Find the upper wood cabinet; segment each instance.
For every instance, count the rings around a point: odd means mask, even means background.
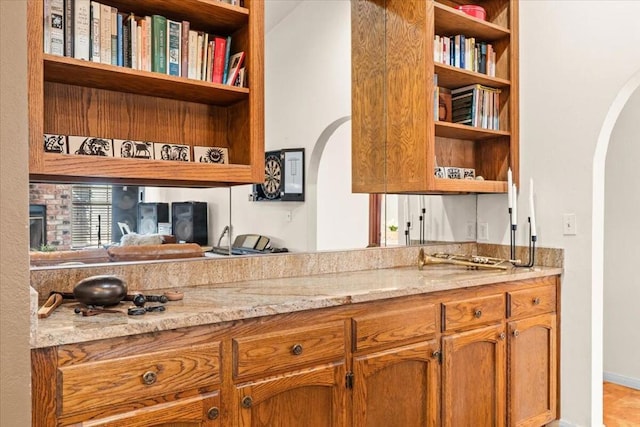
[[[518,0],[490,0],[473,2],[485,8],[486,20],[477,19],[456,9],[464,1],[440,0],[352,0],[352,184],[354,192],[375,193],[379,192],[436,194],[443,193],[495,193],[507,191],[507,169],[512,168],[514,180],[518,184],[519,157],[518,142]],[[496,130],[434,119],[436,80],[438,87],[451,90],[475,84],[500,90],[496,107],[500,125]],[[495,72],[490,75],[434,61],[435,36],[463,36],[491,45],[495,53]],[[434,175],[436,166],[475,169],[475,176],[482,176],[484,180],[438,178]]]
[[[29,129],[30,179],[45,181],[93,181],[134,184],[220,186],[263,181],[264,175],[264,102],[263,79],[264,45],[264,4],[262,0],[245,0],[243,8],[212,0],[100,0],[104,4],[138,16],[160,15],[175,21],[190,21],[190,29],[222,36],[231,36],[231,55],[244,50],[248,87],[237,87],[48,54],[44,53],[43,0],[28,0]],[[188,145],[192,162],[73,155],[45,152],[42,134],[58,134]],[[194,163],[194,146],[228,148],[228,164]]]

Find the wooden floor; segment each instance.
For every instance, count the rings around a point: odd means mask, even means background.
[[[604,396],[603,400],[604,408],[604,423],[606,427],[625,427],[640,426],[640,391],[611,383],[605,381],[604,386]]]

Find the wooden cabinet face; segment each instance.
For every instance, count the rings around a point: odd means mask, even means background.
[[[433,340],[427,342],[408,345],[354,358],[353,405],[353,427],[385,427],[392,426],[415,427],[436,426],[438,418],[438,359],[432,356],[438,348],[437,342]]]
[[[508,326],[509,332],[508,351],[510,368],[509,373],[509,426],[542,425],[556,418],[557,387],[556,318],[555,314],[547,314],[519,321],[510,322]]]
[[[234,404],[237,409],[238,427],[345,427],[346,406],[345,365],[341,362],[285,374],[262,380],[255,381],[238,386]]]
[[[506,335],[504,326],[500,324],[443,337],[442,406],[443,425],[452,427],[463,426],[505,426],[506,388]]]

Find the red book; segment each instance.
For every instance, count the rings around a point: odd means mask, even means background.
[[[227,41],[226,38],[215,36],[214,39],[214,44],[215,48],[214,52],[213,65],[212,82],[217,83],[222,83],[224,70],[224,66],[226,53],[226,45]]]
[[[229,69],[228,76],[226,84],[230,85],[234,84],[238,75],[239,71],[243,64],[245,53],[243,52],[239,52],[231,56],[229,63]]]

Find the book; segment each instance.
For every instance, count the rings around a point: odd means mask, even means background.
[[[236,53],[230,57],[230,61],[229,67],[228,78],[226,84],[231,85],[235,83],[238,73],[243,64],[245,56],[245,51],[240,52]]]
[[[142,51],[144,42],[142,36],[143,38],[141,23],[144,22],[144,19],[136,19],[136,47],[137,69],[142,70],[143,66]]]
[[[226,45],[225,60],[224,64],[223,77],[222,81],[223,83],[227,81],[228,73],[228,69],[230,57],[231,40],[231,36],[227,37]]]
[[[130,44],[129,48],[130,60],[130,64],[129,66],[133,69],[138,69],[138,57],[137,48],[138,50],[137,41],[137,22],[133,13],[127,17],[127,23],[129,28]]]
[[[151,16],[145,16],[144,20],[145,22],[145,37],[146,48],[145,67],[145,71],[152,71],[152,20]]]
[[[181,26],[182,30],[181,37],[181,77],[187,78],[189,70],[189,41],[190,25],[189,21],[182,21]]]
[[[43,30],[44,36],[43,40],[44,54],[50,54],[51,34],[50,26],[51,18],[51,0],[44,0],[43,7],[43,13],[44,17],[43,22]]]
[[[47,3],[49,4],[50,8],[49,14],[50,18],[48,22],[49,30],[49,53],[53,55],[64,56],[65,47],[64,36],[65,29],[64,24],[64,18],[65,8],[63,0],[49,0]]]
[[[152,71],[158,72],[166,74],[167,57],[166,59],[167,52],[167,48],[166,44],[167,40],[167,20],[164,16],[158,15],[152,15]]]
[[[203,49],[204,38],[204,34],[202,32],[198,32],[197,42],[198,40],[197,49],[197,54],[195,74],[195,79],[201,80],[202,76]]]
[[[91,46],[90,57],[93,62],[101,62],[100,53],[100,19],[101,5],[96,1],[91,1],[90,8],[90,17],[91,21],[90,32]]]
[[[90,9],[91,7],[90,0],[75,0],[74,9],[74,58],[84,60],[90,60],[90,37],[91,15]]]
[[[226,46],[227,39],[219,36],[214,36],[214,44],[215,48],[213,57],[212,83],[222,83],[223,81],[224,67],[226,52],[227,51]]]
[[[123,24],[123,13],[116,13],[117,31],[117,66],[124,66],[124,52],[123,47],[124,43]]]
[[[175,76],[181,76],[181,33],[182,35],[181,23],[171,20],[167,20],[167,44],[168,48],[167,63],[167,74]]]
[[[107,5],[101,4],[100,9],[100,14],[101,18],[100,25],[100,54],[101,62],[105,64],[111,64],[111,7]]]
[[[205,74],[203,78],[204,81],[209,81],[210,83],[212,77],[213,55],[215,47],[215,44],[213,40],[210,40],[208,44],[207,51],[207,58],[206,65]]]
[[[110,63],[113,65],[118,65],[118,31],[117,12],[117,8],[111,7],[111,58]]]
[[[64,39],[65,45],[64,56],[70,57],[74,57],[73,45],[73,41],[74,37],[73,33],[74,27],[74,20],[73,16],[74,12],[74,0],[64,0]]]
[[[188,54],[188,72],[187,77],[191,79],[196,79],[196,72],[198,60],[198,32],[191,30],[189,31]]]
[[[207,71],[208,55],[209,37],[208,33],[203,33],[203,43],[201,48],[202,50],[202,56],[200,76],[200,80],[207,81]]]
[[[131,69],[131,33],[130,35],[131,28],[128,19],[127,15],[123,13],[122,16],[122,40],[123,62],[123,66]]]

